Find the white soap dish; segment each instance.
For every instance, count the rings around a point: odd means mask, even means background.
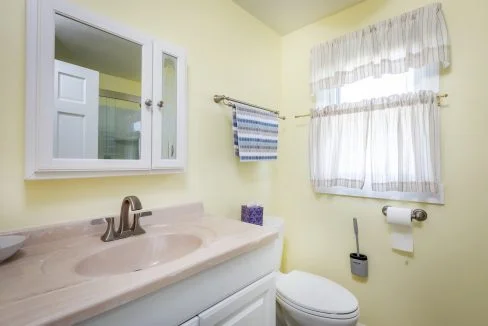
[[[10,235],[6,236],[0,236],[0,263],[15,254],[23,245],[26,239],[26,236],[18,235]]]

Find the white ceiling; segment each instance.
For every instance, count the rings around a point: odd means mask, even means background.
[[[268,26],[277,32],[281,35],[287,34],[302,27],[363,1],[364,0],[232,0],[237,4]]]
[[[141,81],[141,54],[142,50],[140,45],[106,32],[71,19],[58,14],[56,14],[55,21],[56,52],[56,58],[94,70],[107,74],[136,81]]]

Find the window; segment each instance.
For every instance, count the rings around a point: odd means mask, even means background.
[[[320,90],[316,95],[316,107],[319,108],[331,105],[337,105],[345,103],[353,103],[374,98],[387,97],[396,94],[401,94],[414,92],[422,90],[430,90],[437,93],[439,90],[439,68],[438,64],[431,64],[425,67],[417,69],[409,69],[407,72],[399,74],[386,74],[378,78],[370,77],[345,85],[339,88]]]
[[[437,102],[439,87],[439,70],[450,66],[450,47],[447,27],[441,3],[434,3],[316,45],[310,51],[310,87],[318,108],[312,111],[310,125],[310,176],[315,192],[439,203],[444,202],[440,171],[439,109]]]
[[[374,107],[367,109],[366,103],[380,99],[384,99],[401,94],[414,94],[420,91],[438,92],[439,68],[438,64],[432,64],[419,69],[409,69],[407,73],[395,74],[386,74],[379,78],[369,77],[339,88],[322,90],[316,93],[316,106],[319,113],[323,107],[334,108],[335,113],[321,119],[321,127],[330,130],[318,136],[324,138],[319,146],[338,146],[337,150],[320,148],[315,157],[324,165],[336,166],[327,171],[314,169],[319,174],[335,174],[336,182],[315,183],[316,192],[366,197],[439,203],[443,202],[442,186],[434,191],[408,191],[408,180],[415,180],[423,163],[418,154],[419,147],[413,145],[406,149],[403,144],[395,144],[401,140],[407,143],[414,142],[412,133],[419,131],[413,125],[421,121],[401,122],[403,120],[421,120],[424,112],[410,115],[407,108],[387,108],[381,111]],[[388,189],[384,191],[375,191],[373,185],[373,171],[379,179],[384,175],[397,173],[399,168],[404,170],[403,180],[394,175],[393,179],[406,183],[401,192]],[[387,129],[402,128],[397,123],[410,125],[401,136],[387,131],[377,131],[389,123]],[[438,146],[432,146],[427,149],[434,152],[434,162],[427,162],[429,167],[439,162]],[[432,119],[433,135],[434,141],[438,143],[438,119]],[[420,136],[418,140],[422,142],[433,141],[428,137]],[[328,160],[320,160],[321,154],[335,157]],[[399,154],[398,147],[402,147],[403,153]],[[391,148],[398,149],[393,151],[387,151]],[[440,166],[436,166],[437,172]],[[355,110],[350,108],[361,108]]]

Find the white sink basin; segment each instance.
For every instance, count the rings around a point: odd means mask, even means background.
[[[0,263],[13,255],[22,247],[24,242],[26,239],[26,237],[21,235],[10,235],[8,236],[0,236]]]
[[[126,242],[123,240],[116,240],[116,242],[120,241],[120,245],[113,246],[85,258],[78,263],[75,267],[75,272],[84,276],[103,276],[121,274],[133,272],[149,268],[154,266],[172,261],[182,257],[198,249],[202,245],[202,241],[198,236],[187,234],[164,234],[155,236],[146,236]]]

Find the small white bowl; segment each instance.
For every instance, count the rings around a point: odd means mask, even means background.
[[[26,237],[21,235],[10,235],[6,236],[0,236],[0,263],[13,255],[22,247],[26,239]]]

